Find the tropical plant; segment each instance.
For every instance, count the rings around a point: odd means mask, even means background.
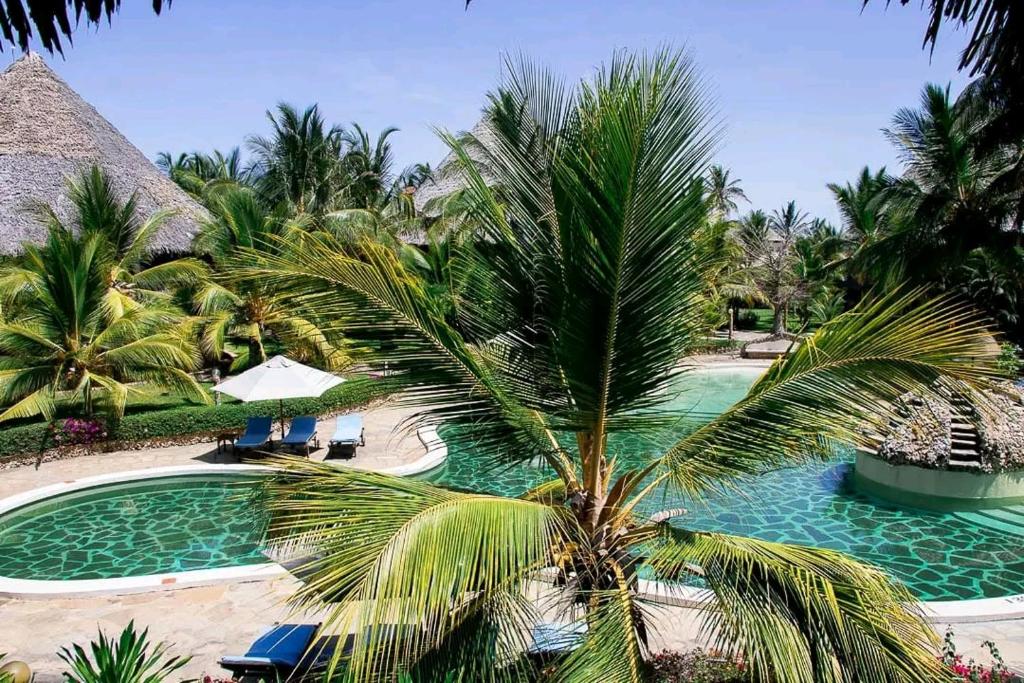
[[[797,268],[800,259],[796,247],[799,239],[804,236],[810,225],[807,214],[797,209],[795,202],[791,202],[780,209],[773,211],[770,216],[759,210],[751,211],[741,222],[737,236],[744,253],[744,265],[730,276],[737,283],[748,283],[757,294],[757,298],[771,306],[773,312],[772,335],[786,334],[786,320],[789,304],[802,294],[805,283],[800,277]]]
[[[278,104],[276,113],[267,110],[266,116],[273,129],[270,137],[256,136],[249,138],[249,146],[255,157],[253,171],[256,187],[266,206],[278,206],[285,202],[292,213],[318,215],[337,207],[340,192],[344,189],[346,176],[342,165],[343,129],[338,126],[327,127],[315,103],[300,113],[292,106],[283,102]]]
[[[197,284],[208,275],[208,268],[195,258],[181,258],[153,263],[152,243],[156,234],[174,213],[166,210],[158,211],[144,219],[140,219],[135,192],[123,204],[118,198],[109,175],[96,165],[68,182],[68,197],[73,208],[71,226],[62,226],[64,231],[97,238],[99,264],[108,288],[104,303],[110,315],[115,318],[140,305],[168,305],[177,289]],[[61,225],[62,219],[50,206],[39,206],[43,218],[50,224]]]
[[[209,155],[200,152],[182,153],[175,158],[168,152],[162,152],[158,155],[156,163],[176,184],[198,200],[203,201],[211,184],[226,184],[249,185],[252,179],[251,169],[243,165],[240,149],[236,146],[226,154],[218,150]]]
[[[704,501],[706,492],[845,442],[869,446],[890,418],[891,401],[911,390],[930,395],[939,380],[968,392],[992,373],[995,345],[972,312],[946,301],[921,302],[920,291],[865,302],[830,322],[764,375],[738,404],[643,463],[616,458],[615,434],[653,434],[678,417],[664,413],[683,355],[700,331],[698,297],[706,281],[695,235],[707,222],[703,176],[715,139],[703,82],[687,57],[666,51],[647,56],[620,55],[575,89],[529,63],[511,63],[501,95],[519,102],[523,116],[496,139],[488,162],[502,189],[500,201],[456,139],[445,138],[465,167],[484,247],[473,253],[482,283],[460,309],[460,321],[482,341],[471,344],[434,309],[418,278],[411,278],[390,251],[368,245],[360,259],[339,250],[331,240],[314,236],[292,252],[260,257],[241,277],[277,283],[296,306],[307,305],[339,321],[391,364],[406,401],[419,407],[418,421],[450,424],[466,432],[481,456],[502,467],[542,459],[553,478],[516,499],[448,489],[427,482],[285,458],[265,489],[273,543],[298,546],[308,557],[294,605],[327,610],[326,624],[340,632],[362,632],[346,664],[352,681],[387,679],[404,670],[416,681],[434,681],[433,672],[459,671],[463,681],[508,680],[541,608],[588,625],[579,648],[551,664],[551,681],[642,681],[652,608],[638,592],[639,566],[670,586],[701,579],[718,601],[704,614],[706,632],[726,657],[742,657],[755,681],[939,681],[945,676],[934,654],[935,634],[913,609],[911,596],[882,573],[838,553],[687,529],[685,511],[658,508],[682,493]],[[556,581],[554,601],[537,606],[526,598],[526,585],[544,576]],[[411,625],[398,640],[390,624]]]
[[[283,203],[271,211],[266,210],[252,189],[240,187],[223,189],[210,197],[212,217],[195,238],[194,249],[212,260],[219,274],[201,285],[195,292],[193,303],[202,321],[201,348],[209,358],[220,358],[230,337],[243,337],[247,348],[235,361],[237,367],[250,367],[267,361],[264,339],[269,332],[286,346],[291,354],[302,360],[315,360],[327,367],[338,368],[347,360],[335,341],[317,326],[315,319],[299,315],[276,297],[274,288],[262,282],[240,282],[231,277],[242,249],[249,249],[264,253],[276,253],[292,243],[300,242],[306,234],[308,215],[290,218],[287,204]]]
[[[730,171],[719,164],[710,167],[706,181],[708,199],[712,214],[720,218],[726,218],[734,213],[738,208],[738,201],[750,202],[740,185],[741,180],[730,178]]]
[[[5,48],[5,42],[11,45],[17,44],[22,51],[28,51],[30,38],[35,34],[46,50],[63,54],[61,35],[70,43],[72,30],[83,17],[87,24],[98,26],[103,18],[109,22],[120,6],[120,0],[69,0],[65,2],[53,2],[49,0],[0,0],[0,32],[4,40],[0,40],[0,52]],[[170,7],[171,0],[151,0],[152,9],[158,16],[164,6]],[[75,16],[70,16],[73,7]]]
[[[393,152],[388,138],[399,130],[394,127],[388,127],[381,131],[375,141],[371,141],[370,134],[357,123],[353,123],[352,128],[344,131],[341,136],[346,148],[342,161],[346,186],[344,190],[347,205],[354,208],[369,209],[388,204],[394,195],[400,193],[403,188],[397,185],[398,179],[393,176]]]
[[[209,402],[208,396],[188,372],[197,366],[198,354],[187,333],[185,316],[170,307],[151,305],[111,305],[109,244],[103,231],[76,234],[59,222],[51,222],[46,242],[41,246],[26,244],[21,267],[9,269],[0,280],[0,293],[17,308],[19,314],[0,325],[0,405],[8,406],[0,414],[0,421],[39,415],[51,420],[58,399],[81,404],[87,416],[94,414],[96,391],[100,389],[106,411],[119,418],[129,395],[149,384],[171,389],[198,403]]]
[[[72,649],[64,648],[58,655],[70,669],[62,674],[68,683],[161,683],[189,663],[191,657],[167,656],[171,645],[163,642],[153,645],[149,641],[147,628],[140,634],[136,632],[133,620],[124,629],[117,640],[110,638],[100,628],[97,640],[90,643],[88,653],[80,644],[73,644]]]

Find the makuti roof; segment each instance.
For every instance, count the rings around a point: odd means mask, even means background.
[[[138,210],[144,217],[162,208],[177,211],[154,238],[153,249],[157,252],[186,252],[206,213],[204,209],[162,173],[112,125],[56,75],[37,54],[28,53],[0,74],[0,255],[19,252],[22,242],[40,242],[45,238],[46,226],[32,206],[41,202],[53,207],[62,218],[68,218],[70,203],[67,197],[67,181],[93,165],[98,165],[106,171],[122,201],[137,191]]]

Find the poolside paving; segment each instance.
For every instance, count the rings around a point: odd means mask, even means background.
[[[38,682],[58,681],[63,667],[56,654],[61,647],[94,639],[98,627],[115,633],[132,619],[141,627],[149,627],[152,639],[174,643],[173,652],[193,655],[181,677],[195,678],[203,674],[224,675],[215,662],[223,654],[241,654],[265,626],[288,618],[316,622],[321,614],[291,615],[286,602],[297,586],[296,580],[287,575],[269,580],[239,582],[139,594],[31,600],[0,598],[0,650],[11,658],[27,661],[36,673]],[[110,472],[184,464],[232,461],[232,455],[216,454],[213,443],[99,454],[43,463],[38,469],[30,465],[0,472],[0,498],[45,485]],[[411,430],[401,428],[412,411],[385,404],[365,411],[366,444],[355,459],[345,464],[372,470],[404,465],[421,457],[425,449]],[[967,655],[988,661],[980,645],[983,640],[995,640],[1008,664],[1024,670],[1024,620],[1005,620],[956,625],[958,647]],[[699,613],[692,609],[657,605],[652,611],[654,622],[653,649],[689,649],[698,644]],[[334,419],[328,418],[320,423],[320,440],[324,445],[334,429]],[[701,359],[706,362],[736,362],[722,357]],[[321,459],[327,451],[323,447],[312,456]]]

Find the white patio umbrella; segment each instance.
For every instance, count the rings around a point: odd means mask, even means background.
[[[284,419],[283,400],[294,398],[313,398],[321,396],[325,391],[345,381],[341,377],[315,369],[279,355],[234,377],[226,380],[214,386],[213,390],[233,397],[245,402],[268,400],[278,400],[280,409],[281,432],[284,436]]]

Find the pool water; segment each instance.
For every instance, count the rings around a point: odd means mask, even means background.
[[[1024,593],[1024,536],[972,523],[954,514],[902,508],[866,497],[851,490],[852,453],[828,462],[786,468],[741,480],[736,493],[707,496],[702,504],[686,499],[651,496],[647,511],[684,506],[691,514],[677,522],[692,528],[746,535],[768,540],[836,549],[886,569],[922,600],[960,600]],[[609,447],[624,467],[649,461],[677,438],[740,399],[758,375],[748,368],[694,372],[682,378],[670,407],[681,416],[676,426],[653,435],[615,434],[609,440]],[[448,461],[429,476],[433,482],[511,496],[554,476],[546,467],[525,465],[502,469],[488,468],[474,450],[472,441],[454,428],[440,430],[449,447]]]
[[[21,508],[0,517],[0,576],[21,579],[54,580],[95,579],[136,576],[256,564],[269,561],[260,553],[262,532],[252,499],[254,479],[223,476],[189,476],[152,479],[102,486],[59,496]]]

